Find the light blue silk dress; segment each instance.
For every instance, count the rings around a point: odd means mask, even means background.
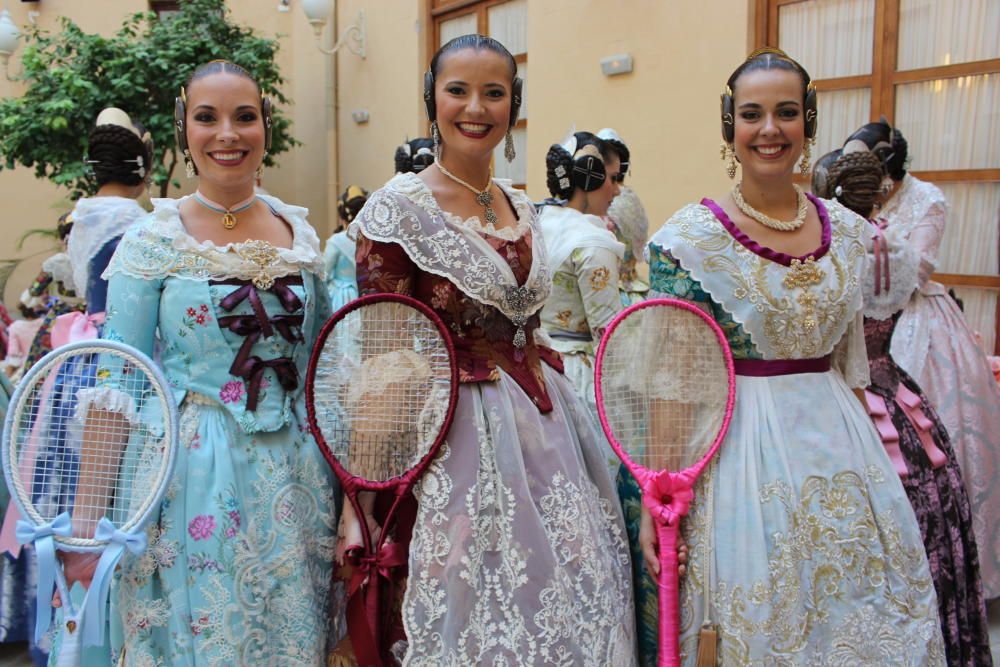
[[[356,278],[355,251],[355,242],[348,238],[346,231],[341,231],[331,236],[327,241],[325,249],[324,260],[326,275],[326,284],[330,297],[332,308],[334,312],[359,296]]]
[[[186,233],[178,212],[181,200],[154,200],[154,212],[125,234],[104,276],[108,279],[107,319],[103,337],[128,343],[152,356],[155,348],[180,408],[180,448],[176,468],[157,520],[148,528],[149,547],[140,557],[125,556],[112,595],[111,632],[113,661],[126,651],[125,665],[323,665],[331,621],[330,589],[339,489],[307,426],[303,390],[309,351],[329,310],[316,234],[305,220],[306,209],[286,205],[271,196],[260,198],[293,229],[294,241],[290,250],[255,240],[219,247],[210,242],[198,242]],[[87,400],[112,409],[121,404],[112,374]]]

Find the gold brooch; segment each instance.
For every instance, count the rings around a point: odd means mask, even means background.
[[[236,252],[243,259],[257,265],[258,273],[252,279],[254,286],[262,290],[270,289],[274,283],[274,279],[268,270],[278,260],[278,253],[276,248],[266,241],[260,240],[251,240],[236,246]]]
[[[803,262],[797,259],[792,259],[791,264],[781,284],[787,289],[802,288],[820,284],[825,279],[826,275],[824,271],[816,264],[813,257],[811,255]]]

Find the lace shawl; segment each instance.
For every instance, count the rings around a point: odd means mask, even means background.
[[[354,222],[349,227],[353,238],[359,233],[374,241],[398,244],[421,270],[445,278],[469,298],[496,308],[514,323],[534,314],[541,308],[551,289],[551,278],[544,243],[533,243],[531,268],[524,286],[519,286],[512,270],[498,253],[472,227],[456,222],[457,218],[447,214],[441,209],[428,186],[413,173],[403,173],[395,176],[382,188],[372,194]],[[495,179],[495,183],[505,192],[520,221],[528,221],[535,239],[542,238],[533,205],[524,193],[511,187],[509,179]]]
[[[567,206],[562,207],[550,205],[543,208],[539,218],[539,222],[551,264],[557,272],[576,249],[590,247],[596,247],[608,249],[616,255],[619,261],[623,259],[625,252],[625,247],[605,225],[603,220],[596,216],[585,214]]]
[[[646,210],[634,190],[623,185],[620,194],[613,200],[607,214],[615,220],[619,228],[631,244],[633,254],[647,243],[649,222]]]
[[[153,199],[154,210],[141,223],[128,230],[102,277],[108,279],[118,273],[144,279],[157,279],[170,276],[198,280],[252,280],[264,273],[273,278],[306,270],[322,276],[323,260],[319,252],[319,238],[306,219],[307,209],[285,204],[275,197],[258,195],[271,209],[292,227],[293,241],[291,248],[279,248],[263,242],[249,241],[218,246],[209,240],[199,242],[187,233],[179,214],[179,206],[184,199]]]
[[[78,200],[72,214],[73,218],[73,226],[68,240],[67,249],[73,268],[73,280],[82,297],[89,281],[89,267],[91,259],[110,241],[123,235],[128,228],[136,221],[148,214],[134,199],[114,196],[86,198]]]
[[[832,353],[834,365],[841,369],[850,387],[867,386],[868,366],[863,334],[861,279],[866,269],[866,241],[871,235],[870,224],[835,201],[818,200],[829,221],[830,239],[828,250],[814,261],[822,276],[818,284],[788,287],[783,282],[794,270],[756,254],[739,242],[708,207],[702,204],[691,204],[680,210],[654,235],[650,242],[670,252],[711,297],[741,325],[765,359],[817,358]]]
[[[900,189],[887,203],[878,216],[887,219],[889,226],[898,228],[904,239],[909,237],[913,228],[924,219],[932,206],[938,204],[946,208],[947,202],[941,190],[933,184],[922,181],[907,173]]]

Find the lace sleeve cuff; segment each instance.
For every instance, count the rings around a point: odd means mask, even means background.
[[[137,423],[138,417],[135,400],[131,395],[113,387],[82,388],[77,394],[76,418],[81,422],[85,421],[88,413],[92,407],[118,413],[122,413],[131,424]]]

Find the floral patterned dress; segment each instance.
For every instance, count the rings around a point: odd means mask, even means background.
[[[310,346],[329,311],[316,235],[305,219],[305,209],[286,205],[273,197],[261,197],[293,230],[294,242],[287,250],[257,240],[219,247],[209,242],[198,243],[186,233],[179,214],[180,200],[154,200],[154,213],[126,232],[105,274],[109,283],[104,338],[122,341],[152,355],[155,347],[180,408],[180,448],[176,468],[157,520],[148,529],[149,547],[142,556],[124,558],[112,595],[113,661],[124,651],[125,664],[142,666],[315,665],[323,664],[328,636],[329,592],[336,520],[334,497],[340,493],[307,427],[303,399],[305,368]],[[116,409],[114,373],[80,400]]]
[[[849,389],[868,385],[868,365],[864,345],[861,288],[869,223],[838,204],[814,199],[823,227],[822,245],[808,256],[795,258],[758,245],[746,236],[713,201],[707,199],[679,210],[650,240],[651,293],[691,300],[711,314],[725,331],[737,365],[736,400],[732,422],[717,459],[699,481],[692,510],[682,527],[690,552],[687,574],[681,581],[681,645],[684,665],[695,665],[700,627],[709,619],[718,625],[718,665],[892,666],[943,665],[945,657],[934,589],[918,526],[904,490],[862,405]],[[655,659],[655,609],[639,608],[645,664]]]
[[[548,264],[531,201],[506,181],[497,181],[520,219],[515,230],[496,230],[474,218],[465,221],[440,209],[429,188],[414,174],[400,174],[372,195],[351,228],[358,238],[358,282],[361,293],[394,292],[409,294],[432,307],[452,332],[459,363],[461,384],[455,418],[441,452],[415,488],[418,507],[410,549],[407,584],[402,614],[408,644],[403,665],[436,667],[474,665],[633,665],[633,627],[627,544],[613,484],[603,460],[592,421],[559,368],[557,356],[534,341],[539,309],[550,289]]]
[[[879,214],[887,227],[916,251],[920,259],[919,280],[895,328],[891,345],[892,357],[920,386],[949,431],[972,506],[973,524],[979,549],[983,581],[987,598],[1000,597],[1000,485],[996,482],[1000,469],[1000,389],[991,374],[989,363],[960,309],[941,284],[931,280],[946,225],[947,203],[942,192],[935,186],[906,174],[901,187]]]
[[[324,259],[326,278],[326,284],[330,297],[332,309],[336,311],[354,299],[358,297],[358,291],[355,272],[355,257],[356,251],[355,244],[348,236],[346,231],[341,231],[333,235],[327,240],[324,255]]]

